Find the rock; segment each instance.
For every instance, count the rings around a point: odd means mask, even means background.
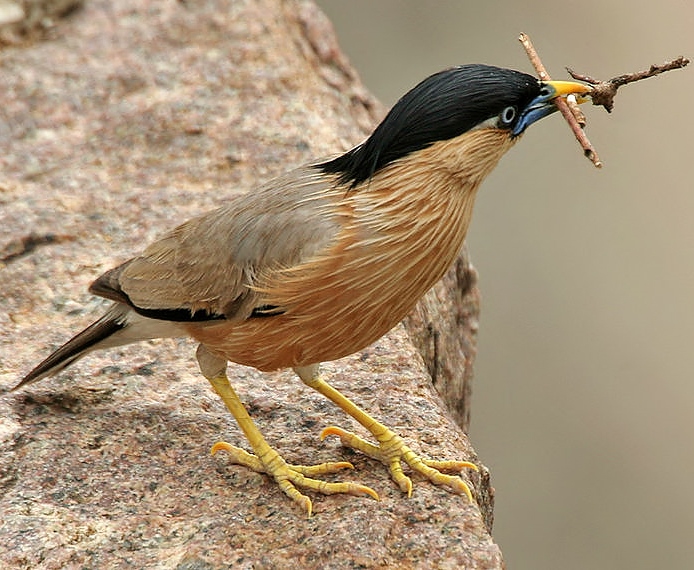
[[[59,376],[11,393],[6,390],[52,349],[101,314],[105,304],[86,293],[87,285],[105,270],[132,255],[162,231],[310,158],[345,150],[365,136],[384,110],[366,91],[340,51],[328,20],[310,2],[269,0],[178,2],[94,0],[58,23],[48,41],[5,47],[0,65],[4,92],[0,131],[0,249],[3,296],[0,300],[0,449],[1,518],[0,559],[9,568],[119,567],[188,569],[237,568],[501,568],[503,562],[478,506],[418,479],[411,500],[395,488],[382,464],[343,448],[334,440],[318,441],[321,428],[334,423],[353,430],[354,422],[288,372],[266,374],[231,364],[229,377],[269,441],[294,462],[350,460],[356,469],[339,477],[375,487],[382,501],[342,496],[314,496],[314,517],[309,520],[266,477],[228,463],[222,452],[211,458],[208,448],[220,438],[245,446],[241,432],[196,368],[193,343],[187,340],[154,341],[89,355]],[[332,383],[406,438],[417,451],[439,458],[475,459],[474,451],[436,393],[421,359],[402,326],[362,352],[324,367]],[[445,326],[428,301],[427,312],[409,327],[424,345],[428,338],[416,327]],[[474,322],[474,286],[462,296],[449,285],[435,295],[452,295]],[[474,476],[471,485],[490,521],[489,479]],[[474,326],[466,336],[465,374],[474,355]]]

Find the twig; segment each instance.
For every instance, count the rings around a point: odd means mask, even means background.
[[[557,97],[554,101],[557,107],[564,117],[582,148],[586,157],[590,159],[597,168],[601,167],[602,163],[598,156],[596,151],[585,134],[581,124],[585,125],[585,116],[579,111],[578,117],[563,97]],[[523,46],[527,54],[541,81],[550,81],[551,79],[546,69],[542,63],[528,35],[524,33],[520,33],[519,40]],[[579,105],[574,101],[576,110]]]
[[[602,106],[610,113],[614,106],[614,101],[618,88],[626,84],[656,76],[667,71],[683,68],[688,65],[690,61],[682,56],[673,60],[660,65],[651,65],[649,69],[644,71],[620,75],[612,78],[606,81],[601,81],[587,75],[577,73],[567,67],[566,70],[574,79],[585,82],[593,86],[591,93],[591,98],[593,105],[598,105]]]
[[[582,130],[586,127],[587,121],[585,115],[580,108],[579,104],[576,98],[575,94],[571,94],[566,97],[566,102]]]
[[[522,44],[527,54],[541,81],[550,81],[551,78],[538,55],[528,35],[524,33],[521,33],[518,39]]]

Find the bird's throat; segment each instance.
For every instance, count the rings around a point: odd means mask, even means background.
[[[369,215],[356,215],[356,219],[364,226],[363,234],[378,237],[386,246],[392,260],[405,268],[412,263],[412,273],[418,274],[417,287],[422,294],[444,274],[461,249],[471,220],[477,190],[484,179],[515,142],[506,131],[495,129],[478,129],[453,139],[436,143],[386,167],[368,183],[352,195],[357,213],[369,211]]]

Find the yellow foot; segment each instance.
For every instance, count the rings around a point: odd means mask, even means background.
[[[308,489],[327,495],[340,493],[358,496],[367,495],[379,501],[379,495],[372,489],[363,485],[350,482],[328,482],[315,479],[311,477],[334,473],[342,469],[353,469],[353,465],[348,462],[340,462],[324,463],[311,466],[293,465],[286,463],[282,457],[273,449],[269,447],[262,458],[249,453],[242,449],[225,442],[218,442],[210,449],[213,456],[217,451],[223,450],[229,454],[232,463],[246,466],[254,471],[271,475],[285,494],[301,506],[307,513],[310,519],[312,512],[312,502],[307,496],[298,491],[297,487]]]
[[[477,466],[469,462],[461,461],[441,461],[422,459],[407,446],[400,437],[377,422],[373,427],[377,428],[378,433],[373,433],[380,445],[375,445],[350,432],[334,426],[327,427],[320,433],[321,441],[331,434],[340,437],[342,445],[352,448],[384,463],[389,469],[392,477],[402,491],[411,496],[413,487],[411,479],[404,474],[401,463],[404,461],[412,470],[421,474],[435,484],[446,486],[456,493],[465,494],[472,503],[472,494],[467,484],[458,476],[442,473],[442,471],[459,472],[466,467],[478,471]]]

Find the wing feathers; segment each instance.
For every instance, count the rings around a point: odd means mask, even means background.
[[[240,321],[254,315],[281,312],[281,307],[272,306],[256,288],[278,271],[292,267],[324,250],[336,236],[339,228],[331,207],[344,194],[344,190],[331,189],[332,178],[310,166],[298,169],[261,187],[252,194],[232,198],[226,206],[193,219],[179,226],[148,247],[141,255],[102,275],[90,288],[93,293],[128,305],[144,316],[175,321],[196,321],[223,318]]]

